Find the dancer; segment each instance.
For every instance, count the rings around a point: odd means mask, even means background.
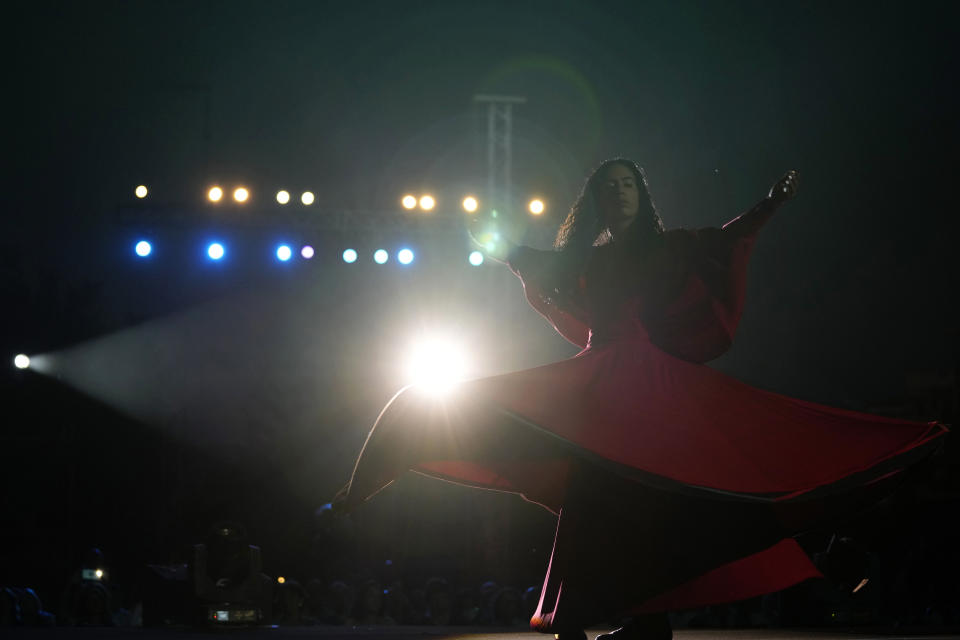
[[[827,407],[750,387],[703,364],[729,349],[743,308],[747,262],[759,230],[777,209],[797,193],[798,173],[789,171],[755,207],[720,228],[665,231],[650,194],[644,173],[632,160],[607,160],[591,175],[559,231],[553,252],[509,245],[502,258],[521,279],[527,300],[567,339],[584,349],[573,358],[546,366],[462,383],[452,395],[439,399],[406,388],[387,405],[371,431],[340,504],[347,510],[366,500],[408,470],[473,486],[517,493],[559,515],[555,541],[532,628],[572,640],[582,639],[588,626],[620,619],[628,622],[605,640],[667,640],[673,635],[665,612],[739,600],[779,590],[820,574],[791,536],[871,503],[889,491],[902,469],[932,452],[947,431],[944,425],[897,420]]]

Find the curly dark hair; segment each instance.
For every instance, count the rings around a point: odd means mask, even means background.
[[[557,233],[554,246],[558,253],[555,267],[550,275],[548,288],[554,291],[559,299],[565,298],[564,292],[569,292],[586,267],[586,262],[593,247],[609,243],[613,237],[597,206],[597,198],[604,172],[611,166],[618,164],[627,168],[633,173],[640,195],[638,213],[623,235],[623,242],[636,246],[638,250],[643,250],[662,235],[665,229],[650,193],[645,172],[637,163],[629,159],[617,157],[605,161],[592,172]]]

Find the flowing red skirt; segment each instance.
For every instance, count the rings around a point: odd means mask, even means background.
[[[663,611],[738,600],[782,589],[819,574],[791,536],[835,513],[874,501],[903,468],[933,451],[947,431],[941,424],[898,420],[831,408],[750,387],[708,367],[674,358],[640,336],[589,347],[576,357],[542,367],[463,383],[451,394],[439,400],[409,388],[396,395],[380,415],[357,462],[347,498],[351,505],[369,498],[407,470],[473,486],[518,493],[559,515],[557,536],[540,603],[530,624],[537,630],[557,633],[629,613]]]

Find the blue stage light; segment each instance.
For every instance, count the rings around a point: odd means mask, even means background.
[[[468,259],[471,265],[476,266],[481,265],[484,261],[484,257],[481,251],[472,251],[469,255]]]
[[[149,242],[145,240],[140,240],[135,246],[135,253],[140,257],[146,257],[150,255],[152,251],[152,246]]]
[[[404,248],[399,251],[397,255],[397,258],[400,263],[406,265],[410,264],[414,259],[414,252],[408,248]]]
[[[357,260],[358,256],[357,252],[353,248],[349,248],[343,251],[342,258],[346,263],[352,263]]]
[[[277,246],[276,255],[279,260],[285,262],[290,260],[292,256],[292,250],[290,246],[285,244]]]
[[[219,260],[223,258],[225,254],[225,249],[223,245],[217,242],[209,244],[207,250],[207,254],[211,260]]]
[[[388,252],[382,249],[379,249],[374,252],[374,261],[378,264],[383,264],[387,262],[389,257]]]

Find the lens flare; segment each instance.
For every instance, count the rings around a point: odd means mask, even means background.
[[[410,351],[407,370],[409,382],[424,391],[431,393],[444,393],[451,389],[466,376],[468,365],[464,350],[452,340],[438,337],[421,340]]]

